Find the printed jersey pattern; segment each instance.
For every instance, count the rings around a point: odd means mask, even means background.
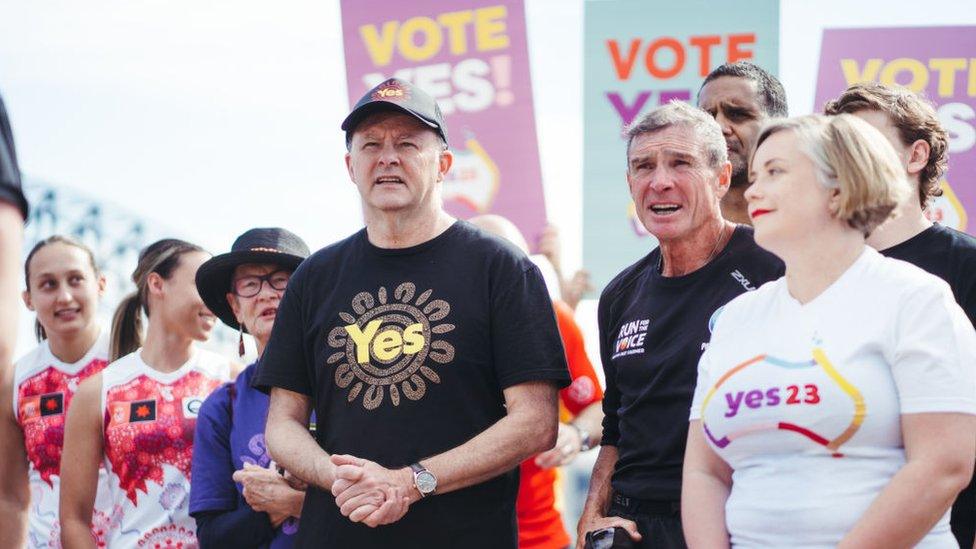
[[[28,524],[28,548],[60,547],[60,524],[58,519],[60,486],[60,465],[64,439],[64,428],[67,411],[80,382],[101,371],[107,365],[108,347],[106,338],[101,337],[77,363],[67,364],[57,359],[51,352],[46,340],[16,364],[13,402],[14,416],[23,433],[28,462],[28,473],[31,495]],[[101,511],[108,498],[104,469],[100,468],[95,510],[93,516],[93,535],[98,546],[105,546],[104,524],[107,518]]]
[[[197,349],[193,358],[178,370],[167,374],[157,372],[143,362],[137,351],[113,363],[104,373],[103,402],[105,459],[113,492],[111,513],[118,519],[111,525],[110,544],[129,547],[180,547],[185,549],[197,547],[195,523],[188,513],[193,438],[198,411],[206,397],[229,377],[229,362],[220,355]]]

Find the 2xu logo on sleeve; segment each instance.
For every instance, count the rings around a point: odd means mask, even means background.
[[[773,407],[783,405],[789,406],[805,404],[816,405],[821,401],[819,390],[816,384],[806,384],[802,386],[796,385],[790,385],[784,388],[774,387],[764,390],[757,389],[746,391],[730,392],[725,394],[727,405],[727,410],[724,415],[730,418],[736,416],[742,409],[743,404],[747,409],[758,409],[764,407]]]

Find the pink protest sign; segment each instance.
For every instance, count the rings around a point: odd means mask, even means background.
[[[341,8],[349,101],[352,106],[368,90],[391,76],[409,81],[434,96],[446,117],[449,145],[456,159],[443,188],[446,210],[463,219],[483,213],[497,213],[510,219],[524,232],[528,242],[536,242],[546,219],[534,117],[523,1],[519,0],[419,0],[408,2],[384,0],[341,0]]]
[[[967,219],[976,211],[976,27],[963,27],[828,29],[823,32],[815,111],[821,111],[827,101],[836,97],[849,86],[861,82],[880,82],[887,85],[901,85],[924,95],[935,104],[939,118],[949,135],[949,169],[942,183],[943,194],[929,206],[927,213],[930,218],[952,228],[974,233]]]

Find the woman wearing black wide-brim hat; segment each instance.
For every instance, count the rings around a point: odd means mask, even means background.
[[[190,513],[197,521],[197,533],[201,547],[290,547],[304,499],[304,487],[278,473],[264,444],[264,429],[269,403],[268,396],[249,386],[257,368],[255,363],[250,365],[232,382],[212,393],[200,408],[196,428],[191,476]],[[234,243],[230,252],[213,257],[199,268],[196,277],[198,291],[209,309],[226,325],[254,336],[259,359],[270,337],[279,303],[292,273],[309,254],[308,246],[292,232],[278,228],[257,228],[245,232]],[[243,342],[241,338],[239,351],[243,356]]]

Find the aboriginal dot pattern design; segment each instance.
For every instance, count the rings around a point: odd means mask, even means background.
[[[332,328],[327,337],[327,344],[333,351],[327,359],[327,365],[334,370],[334,381],[337,388],[344,391],[349,404],[359,401],[366,410],[374,410],[387,403],[391,406],[400,406],[405,400],[420,401],[442,379],[435,368],[452,363],[455,356],[455,347],[441,337],[455,330],[455,325],[447,322],[452,307],[446,300],[436,298],[432,289],[419,292],[414,282],[402,282],[394,288],[380,287],[375,292],[363,291],[355,295],[351,302],[351,312],[339,312],[340,325]]]

